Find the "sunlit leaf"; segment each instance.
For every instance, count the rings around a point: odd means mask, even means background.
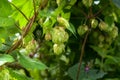
[[[47,66],[41,62],[40,61],[36,61],[22,54],[19,54],[19,62],[24,68],[28,69],[32,69],[43,70],[47,69]]]
[[[24,13],[29,20],[33,15],[33,11],[34,13],[33,9],[33,5],[32,0],[21,0],[23,1],[19,0],[12,0],[12,3]],[[19,22],[20,26],[20,28],[23,28],[26,24],[28,22],[22,14],[23,13],[21,13],[16,9],[14,8],[15,11],[14,12],[12,16],[15,20]]]
[[[0,66],[8,62],[13,62],[14,60],[12,56],[5,54],[2,55],[1,53],[0,58]]]
[[[2,69],[4,70],[0,70],[0,80],[10,80],[10,75],[8,70],[6,69]]]

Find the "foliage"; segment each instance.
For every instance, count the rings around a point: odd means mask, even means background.
[[[120,78],[119,73],[120,75],[120,37],[119,29],[120,21],[120,0],[10,0],[12,1],[4,0],[0,0],[0,58],[0,80],[119,80]]]

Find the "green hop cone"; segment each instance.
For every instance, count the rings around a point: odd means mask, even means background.
[[[67,28],[70,26],[68,21],[66,19],[62,17],[57,17],[57,22],[58,20],[59,25],[64,27]]]
[[[93,2],[93,0],[82,0],[82,2],[87,8],[92,6]]]
[[[103,21],[102,20],[99,24],[99,28],[101,31],[110,32],[112,31],[115,25],[113,25],[115,24],[109,25]]]
[[[55,43],[63,43],[68,41],[69,37],[68,33],[65,31],[63,27],[55,27],[54,29],[53,27],[52,38],[52,42]]]
[[[93,31],[91,36],[95,39],[99,38],[98,37],[101,33],[98,31]]]
[[[84,24],[84,25],[79,26],[77,30],[78,34],[81,36],[85,34],[88,30],[88,26]]]
[[[32,40],[27,43],[29,44],[27,44],[25,49],[29,52],[34,51],[37,45],[37,42],[34,40]]]
[[[104,35],[99,35],[98,40],[101,42],[103,42],[105,39]]]
[[[91,28],[95,29],[97,27],[98,23],[99,22],[95,19],[92,19],[91,22]]]
[[[114,40],[118,35],[118,28],[115,26],[111,32],[109,34]]]
[[[53,46],[53,50],[56,55],[60,55],[61,53],[65,51],[65,46],[62,42],[61,44],[54,44]]]
[[[49,41],[49,39],[50,41],[52,37],[50,33],[46,33],[45,36],[45,40]]]
[[[61,0],[56,0],[57,5],[60,6]]]
[[[104,44],[104,49],[108,49],[110,46],[110,44]]]
[[[111,44],[113,40],[111,36],[106,36],[105,39],[105,43],[109,45],[111,45]]]
[[[109,27],[108,26],[105,22],[101,21],[99,24],[99,28],[102,32],[103,31],[107,32]]]
[[[98,45],[99,48],[103,48],[104,46],[104,44],[100,42]]]

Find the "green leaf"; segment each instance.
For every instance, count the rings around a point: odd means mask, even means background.
[[[75,4],[76,0],[69,0],[71,1],[67,1],[67,3],[64,9],[63,8],[63,12],[61,14],[62,17],[68,20],[70,19],[71,12],[69,11],[71,11],[71,7]]]
[[[59,14],[60,13],[61,13],[66,4],[66,2],[67,1],[63,0],[61,1],[61,5],[56,9],[55,10],[53,13],[54,16],[58,16]]]
[[[92,70],[89,70],[88,74],[88,78],[92,80],[96,80],[100,78],[103,78],[104,75],[106,75],[106,73],[102,71],[99,71],[95,69],[90,69]]]
[[[17,26],[13,25],[11,26],[10,26],[6,28],[7,34],[8,35],[9,33],[9,36],[13,35],[17,33],[20,33],[20,30]]]
[[[0,17],[6,17],[10,16],[11,12],[12,14],[12,9],[9,2],[7,1],[9,0],[0,0]]]
[[[70,3],[68,3],[70,7],[67,9],[69,9],[75,4],[77,0],[69,0],[68,2]]]
[[[12,3],[24,13],[29,20],[33,15],[34,12],[33,9],[34,11],[33,6],[33,1],[31,0],[12,0]],[[12,16],[15,20],[19,22],[20,26],[20,28],[23,28],[27,23],[28,22],[22,14],[23,13],[21,13],[15,8],[13,9],[15,10],[12,15]]]
[[[47,69],[47,66],[41,62],[40,61],[36,61],[22,54],[19,54],[19,62],[24,68],[28,69],[32,69],[43,70]]]
[[[12,56],[5,54],[1,55],[0,56],[0,66],[8,62],[13,62],[14,60]]]
[[[116,59],[118,58],[113,56],[108,55],[106,56],[109,60],[110,59],[116,63],[119,63],[120,61]]]
[[[51,15],[52,11],[48,10],[42,10],[44,11],[40,11],[38,15],[39,19],[41,17],[47,17]]]
[[[120,8],[120,0],[112,0],[115,5],[119,8]]]
[[[114,22],[114,17],[112,16],[105,16],[105,22],[111,27]]]
[[[70,25],[68,28],[68,29],[76,38],[76,31],[74,25],[71,23],[69,23]]]
[[[106,73],[101,71],[99,71],[95,69],[89,69],[86,73],[85,68],[83,63],[80,70],[80,72],[78,80],[96,80],[103,77]],[[74,80],[76,80],[76,77],[78,69],[78,64],[73,65],[75,66],[70,67],[68,71],[68,75]]]
[[[75,65],[69,68],[68,70],[68,74],[73,80],[77,80],[76,79],[78,68],[78,64],[75,64]],[[78,80],[82,80],[85,76],[86,75],[84,69],[84,65],[83,63],[80,69],[80,73],[79,78]]]
[[[7,33],[6,29],[2,27],[0,27],[0,38],[3,39],[1,38],[6,38],[8,36]]]
[[[9,72],[11,76],[18,80],[34,80],[30,78],[22,74],[21,75],[19,71],[14,71],[16,70],[9,69]]]
[[[13,25],[15,23],[14,20],[15,19],[10,18],[0,17],[0,26],[4,27]]]
[[[8,70],[4,68],[5,69],[0,70],[0,80],[11,80],[10,77],[9,71]]]
[[[106,55],[105,50],[96,46],[90,46],[93,50],[97,52],[101,57],[105,57]]]

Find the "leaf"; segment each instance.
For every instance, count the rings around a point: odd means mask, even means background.
[[[113,57],[113,56],[108,55],[106,56],[109,60],[110,59],[116,63],[119,63],[120,61],[117,60],[117,57]]]
[[[0,70],[0,80],[11,80],[10,77],[9,71],[8,70],[4,68],[5,69]]]
[[[2,27],[0,27],[0,38],[3,39],[1,38],[6,38],[8,36],[7,33],[6,29]]]
[[[97,52],[101,57],[105,57],[106,55],[105,51],[103,49],[96,46],[90,46],[93,50]]]
[[[15,23],[14,20],[15,19],[10,18],[0,17],[0,26],[4,27],[13,25]]]
[[[7,1],[9,0],[0,0],[0,17],[6,17],[10,16],[11,12],[12,14],[12,9],[9,2]]]
[[[103,77],[106,73],[102,71],[99,71],[95,69],[90,69],[92,70],[88,70],[90,71],[86,74],[88,74],[88,78],[90,78],[92,80],[96,80],[100,78],[104,78]]]
[[[6,63],[9,62],[13,62],[14,61],[13,57],[7,54],[2,54],[4,55],[0,55],[0,66],[1,66]]]
[[[53,13],[54,16],[58,16],[59,14],[60,13],[61,13],[66,4],[66,2],[67,1],[63,0],[61,1],[61,5],[56,9],[55,10]]]
[[[10,69],[9,68],[9,72],[11,76],[18,80],[34,80],[22,74],[20,74],[20,72]]]
[[[114,22],[114,17],[112,16],[105,16],[105,22],[111,27]]]
[[[75,4],[77,0],[69,0],[69,4],[68,2],[69,6],[69,8],[67,9],[69,9]]]
[[[48,10],[42,10],[44,11],[40,11],[38,15],[39,19],[41,17],[47,17],[51,15],[52,11]]]
[[[24,13],[28,19],[32,17],[34,12],[33,9],[34,11],[33,7],[33,3],[32,0],[21,0],[23,1],[19,0],[12,0],[12,3]],[[15,20],[19,22],[20,26],[20,28],[22,28],[26,25],[27,21],[23,15],[21,14],[23,13],[21,13],[17,10],[14,8],[15,11],[13,12],[12,16]]]
[[[120,0],[112,0],[115,5],[119,8],[120,8]]]
[[[22,54],[19,54],[19,62],[24,68],[28,69],[32,69],[43,70],[47,69],[47,66],[41,62],[40,61],[36,61]]]
[[[20,29],[15,25],[11,25],[13,26],[10,26],[6,28],[7,34],[8,35],[9,33],[9,37],[11,35],[17,34],[15,33],[20,33]]]
[[[91,69],[86,72],[84,69],[85,68],[83,63],[80,70],[79,79],[77,80],[96,80],[103,77],[106,73],[105,72],[99,71],[95,69]],[[69,68],[68,73],[69,76],[74,80],[76,80],[76,76],[78,69],[78,64],[73,65],[75,66]]]
[[[68,75],[74,80],[76,80],[77,73],[78,69],[78,64],[75,64],[75,65],[69,68],[68,71]],[[79,79],[78,80],[82,80],[86,74],[85,74],[84,70],[84,66],[83,65],[85,64],[82,64],[80,71]]]
[[[70,27],[68,27],[68,31],[69,29],[70,31],[76,38],[76,31],[74,25],[72,23],[68,23],[70,24]]]
[[[67,1],[67,3],[61,15],[62,15],[62,17],[68,20],[70,19],[71,12],[70,11],[72,6],[75,4],[76,0],[69,0],[71,1]]]
[[[69,20],[71,15],[70,11],[66,12],[63,12],[61,13],[62,17],[66,19],[67,20]]]

